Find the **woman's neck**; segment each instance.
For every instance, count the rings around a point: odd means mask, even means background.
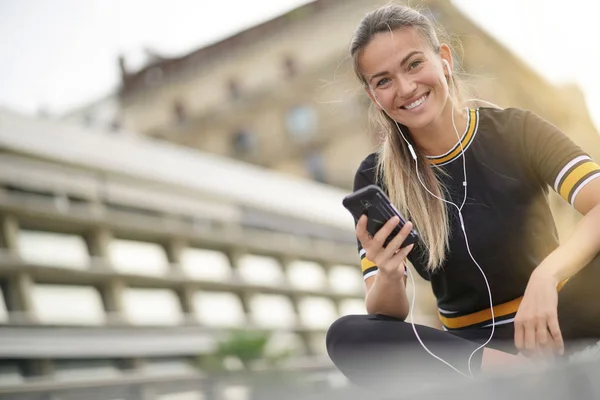
[[[411,136],[416,145],[428,156],[438,156],[446,153],[454,147],[462,136],[466,129],[467,121],[467,116],[464,109],[454,109],[454,125],[452,121],[452,106],[450,102],[442,113],[437,119],[427,126],[417,130],[411,130]]]

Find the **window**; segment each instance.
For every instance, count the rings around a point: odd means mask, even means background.
[[[58,267],[63,268],[81,270],[87,269],[90,261],[87,246],[82,236],[71,234],[24,230],[20,230],[18,236],[18,252],[21,258],[28,263],[38,266]]]
[[[173,110],[175,118],[177,124],[182,125],[187,121],[187,115],[186,108],[183,102],[179,99],[178,99],[174,101],[173,106]]]
[[[101,325],[105,323],[105,314],[103,302],[100,293],[96,288],[91,286],[71,285],[43,284],[36,284],[32,287],[31,296],[33,307],[33,314],[37,320],[43,324],[60,325]]]
[[[174,291],[167,289],[127,288],[123,292],[122,298],[124,315],[129,323],[135,325],[158,326],[171,326],[180,325],[183,321],[184,316],[179,299]]]
[[[241,89],[240,85],[238,81],[234,79],[230,79],[228,83],[228,87],[229,95],[231,100],[238,100],[241,96]]]
[[[252,322],[261,328],[272,328],[289,329],[295,327],[297,318],[292,302],[290,298],[282,295],[264,294],[256,294],[249,298],[249,305],[252,318]]]
[[[290,56],[286,56],[284,59],[284,71],[285,77],[289,79],[292,78],[297,75],[298,70],[297,68],[297,64],[295,60],[295,59]]]
[[[291,108],[287,113],[285,118],[286,128],[289,133],[294,139],[304,141],[310,140],[315,135],[318,123],[317,118],[317,113],[312,107],[304,105],[299,105]]]
[[[203,292],[195,292],[193,299],[196,314],[195,316],[198,321],[204,325],[218,327],[242,327],[246,321],[246,316],[240,298],[233,293],[223,292]]]
[[[316,297],[306,297],[298,300],[298,307],[300,319],[303,325],[312,329],[327,329],[338,317],[335,305],[331,299]]]
[[[287,265],[287,274],[289,282],[296,288],[310,290],[317,290],[324,289],[326,284],[327,278],[324,268],[317,263],[303,260],[294,260]]]
[[[182,251],[180,264],[186,275],[195,279],[217,281],[228,281],[231,277],[231,268],[230,261],[225,253],[214,250],[194,248],[187,248]]]
[[[255,154],[258,148],[258,141],[254,133],[246,129],[241,129],[234,133],[232,140],[232,145],[235,156],[246,156],[250,155]]]
[[[336,265],[329,268],[329,278],[330,286],[335,292],[344,293],[360,293],[363,287],[363,279],[359,269],[355,266],[341,265]]]
[[[108,259],[115,270],[121,273],[126,274],[154,275],[159,276],[168,274],[170,270],[169,262],[165,250],[160,244],[156,243],[117,239],[112,239],[108,246]]]
[[[310,150],[306,155],[304,161],[306,170],[308,171],[312,179],[318,182],[325,183],[327,182],[325,171],[324,159],[322,154],[316,150]]]
[[[241,279],[250,284],[276,286],[285,283],[285,278],[282,269],[282,267],[277,259],[271,257],[249,254],[245,254],[238,259],[237,270]]]

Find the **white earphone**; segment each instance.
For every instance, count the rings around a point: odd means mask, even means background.
[[[442,59],[442,61],[447,68],[448,70],[448,77],[452,78],[452,70],[449,63],[446,59]]]
[[[454,105],[452,96],[449,97],[452,104],[452,122],[458,141],[461,151],[461,155],[463,162],[463,166],[464,178],[463,185],[465,189],[463,201],[460,206],[452,202],[438,196],[431,192],[424,184],[419,174],[417,156],[412,145],[405,136],[398,122],[394,120],[377,100],[375,92],[373,88],[369,86],[372,95],[375,102],[380,108],[395,124],[400,134],[407,145],[415,164],[417,177],[421,185],[429,194],[443,202],[456,208],[459,216],[461,228],[464,235],[467,250],[470,257],[482,274],[488,291],[492,322],[491,327],[491,333],[487,341],[475,349],[470,355],[468,361],[469,376],[429,350],[423,342],[418,333],[415,325],[413,321],[413,313],[416,296],[416,288],[412,271],[406,267],[413,286],[412,300],[409,314],[414,333],[421,346],[433,357],[451,368],[460,374],[468,378],[474,378],[471,368],[471,360],[475,353],[483,348],[492,340],[495,330],[495,318],[491,290],[486,275],[471,253],[467,235],[462,214],[462,210],[466,202],[467,196],[467,183],[466,164],[464,150],[454,119]],[[452,70],[448,61],[442,58],[443,64],[448,68],[448,77],[452,78]],[[454,90],[453,79],[449,80]]]

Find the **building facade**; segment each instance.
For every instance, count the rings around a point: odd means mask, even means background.
[[[354,29],[364,14],[383,2],[367,0],[317,0],[283,15],[177,59],[158,59],[137,71],[128,71],[121,59],[122,85],[119,93],[120,111],[118,125],[127,130],[192,147],[207,152],[234,158],[286,173],[315,180],[350,190],[356,167],[365,156],[376,149],[378,136],[369,126],[368,112],[370,103],[354,76],[348,50]],[[596,159],[600,159],[600,138],[587,112],[582,94],[575,86],[556,87],[546,81],[446,0],[429,0],[422,3],[424,12],[450,35],[448,41],[456,51],[457,70],[474,96],[505,107],[520,107],[532,110],[561,128]],[[578,218],[560,198],[553,196],[552,201],[561,234],[567,234]]]
[[[133,73],[123,69],[120,97],[122,124],[129,130],[194,147],[209,152],[232,157],[285,172],[314,179],[349,189],[354,170],[363,157],[375,148],[377,140],[369,131],[367,112],[369,102],[354,77],[348,53],[349,43],[356,25],[365,12],[375,7],[378,2],[359,0],[319,0],[177,59],[161,59]],[[457,39],[450,42],[458,50],[455,56],[468,76],[467,82],[474,95],[500,105],[528,108],[547,118],[573,136],[576,141],[587,148],[600,148],[600,140],[583,105],[582,94],[573,88],[558,88],[545,81],[445,0],[432,0],[425,3],[427,13]]]

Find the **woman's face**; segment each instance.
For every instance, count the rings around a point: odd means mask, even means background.
[[[392,118],[412,130],[424,128],[438,119],[448,104],[448,87],[446,76],[449,72],[441,60],[446,58],[451,68],[452,62],[448,46],[444,45],[440,46],[440,54],[434,52],[427,40],[420,35],[416,29],[409,27],[389,32],[377,33],[359,55],[359,67],[368,85],[367,92],[373,101]]]

